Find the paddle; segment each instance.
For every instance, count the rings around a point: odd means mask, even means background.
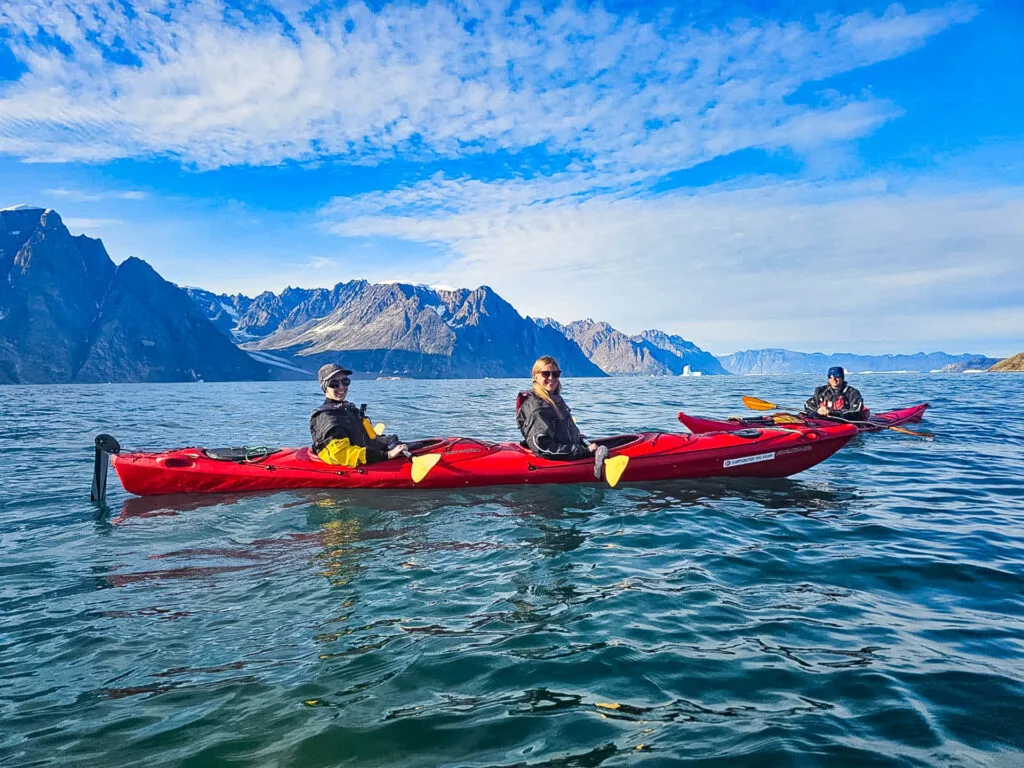
[[[402,454],[412,462],[411,477],[414,483],[417,484],[424,479],[427,475],[440,460],[442,455],[436,454],[414,455],[406,449]],[[373,426],[373,431],[378,435],[382,435],[386,427],[384,423],[379,422]]]
[[[624,455],[620,455],[604,459],[604,470],[605,478],[609,486],[614,488],[617,484],[629,462],[629,457]]]
[[[412,463],[411,476],[414,484],[418,483],[426,477],[426,476],[441,459],[441,454],[434,453],[421,455],[412,455],[406,452],[406,455],[411,459]]]
[[[915,436],[927,438],[934,438],[934,434],[926,432],[915,431],[892,425],[883,424],[861,420],[853,420],[835,416],[822,417],[822,418],[853,424],[863,424],[887,429]],[[745,406],[753,410],[764,411],[783,408],[783,407],[765,400],[748,396],[743,396],[742,399]]]

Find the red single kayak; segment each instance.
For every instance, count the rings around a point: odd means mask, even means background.
[[[837,422],[819,417],[799,416],[800,423],[792,424],[795,415],[785,414],[778,420],[779,414],[745,417],[732,417],[726,420],[718,420],[689,415],[679,412],[678,417],[679,421],[694,434],[702,434],[719,431],[733,431],[751,428],[802,426],[815,426],[819,427]],[[879,431],[888,427],[920,422],[930,403],[923,403],[917,405],[877,414],[869,414],[864,421],[849,422],[861,432],[870,432]]]
[[[311,488],[452,488],[495,485],[604,482],[594,478],[594,460],[554,461],[539,458],[517,443],[494,443],[460,436],[414,442],[408,446],[415,457],[436,454],[440,459],[418,483],[413,482],[410,460],[404,457],[354,468],[326,464],[306,447],[256,450],[185,448],[158,453],[110,451],[115,470],[126,491],[139,495]],[[620,479],[630,482],[721,476],[785,477],[808,469],[832,455],[858,433],[851,425],[827,424],[785,428],[765,427],[705,435],[648,432],[596,440],[610,449],[610,455],[629,457]]]

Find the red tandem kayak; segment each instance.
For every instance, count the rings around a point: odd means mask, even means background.
[[[438,463],[417,483],[413,482],[409,458],[400,458],[355,468],[325,464],[306,447],[257,450],[185,448],[158,453],[111,451],[114,468],[126,491],[138,495],[313,488],[450,488],[498,485],[596,482],[593,459],[563,462],[540,459],[517,443],[496,443],[460,437],[411,442],[412,455],[439,455]],[[851,425],[829,424],[782,428],[765,427],[705,435],[646,432],[595,441],[609,447],[611,456],[630,457],[620,478],[625,482],[714,477],[784,477],[806,470],[831,456],[858,433]]]
[[[799,417],[802,423],[792,424],[793,415],[785,414],[781,420],[776,421],[777,414],[746,417],[732,417],[726,420],[719,420],[693,416],[680,412],[678,416],[679,421],[694,434],[701,434],[719,431],[733,431],[751,428],[800,426],[813,425],[818,427],[838,422],[818,417]],[[917,405],[877,414],[870,414],[865,421],[850,422],[861,432],[870,432],[879,431],[888,427],[920,422],[930,403],[923,403]]]

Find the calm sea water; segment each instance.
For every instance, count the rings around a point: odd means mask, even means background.
[[[643,486],[499,488],[451,492],[297,492],[153,502],[127,497],[112,474],[107,509],[88,503],[93,435],[109,431],[129,447],[304,444],[309,412],[321,399],[314,383],[0,387],[0,765],[561,766],[673,765],[684,759],[720,765],[1024,765],[1024,443],[1019,405],[1024,399],[1024,376],[1006,376],[872,375],[853,379],[875,410],[929,400],[933,407],[921,427],[938,435],[932,443],[892,432],[859,437],[826,463],[787,480],[678,482]],[[676,427],[675,411],[725,415],[742,412],[742,393],[799,406],[818,376],[567,381],[567,397],[587,435]],[[525,381],[355,382],[351,396],[407,439],[453,433],[514,440],[514,393]]]

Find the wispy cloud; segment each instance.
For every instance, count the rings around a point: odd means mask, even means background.
[[[43,194],[62,200],[70,202],[96,202],[106,200],[123,200],[138,201],[146,199],[147,193],[135,190],[121,191],[87,191],[60,187],[43,190]]]
[[[580,167],[626,174],[665,173],[748,147],[804,149],[863,135],[899,113],[899,108],[867,93],[846,94],[813,103],[792,99],[800,88],[837,74],[906,53],[938,32],[975,14],[971,6],[951,5],[910,14],[895,5],[881,15],[820,16],[813,25],[740,20],[718,28],[681,27],[662,16],[653,21],[612,14],[598,6],[545,8],[528,3],[395,4],[375,12],[356,2],[338,10],[291,0],[264,3],[257,19],[215,0],[136,3],[131,11],[103,0],[57,0],[4,5],[0,21],[27,72],[0,90],[0,151],[32,161],[104,161],[119,157],[171,156],[202,167],[335,157],[348,162],[375,162],[395,156],[434,158],[533,147],[574,155]]]
[[[536,184],[434,178],[412,190],[360,196],[332,206],[326,216],[347,215],[331,224],[339,235],[377,235],[442,245],[457,257],[441,271],[417,276],[417,280],[496,285],[522,310],[537,315],[556,314],[561,321],[593,315],[632,332],[655,326],[678,332],[722,352],[744,345],[835,346],[835,335],[854,345],[897,343],[900,338],[967,339],[984,329],[988,338],[1018,337],[1024,324],[1024,275],[1019,267],[1019,243],[1024,241],[1024,191],[1015,188],[965,192],[921,183],[893,192],[884,178],[842,183],[801,183],[750,179],[748,185],[625,197],[610,193],[577,198],[557,181],[550,190]]]
[[[308,262],[308,267],[314,270],[336,269],[338,265],[336,260],[327,257],[319,256],[312,256]]]

